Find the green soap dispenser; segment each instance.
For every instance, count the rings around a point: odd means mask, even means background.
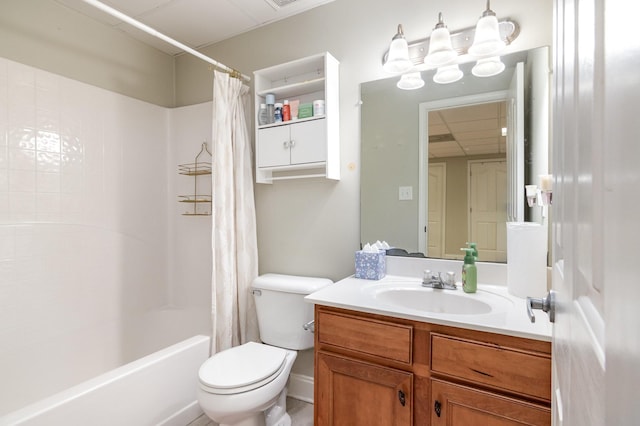
[[[468,247],[473,249],[473,256],[475,261],[477,261],[478,260],[478,256],[477,243],[471,242],[467,242]]]
[[[473,248],[469,247],[460,249],[467,252],[465,256],[462,271],[462,283],[463,291],[467,293],[475,293],[477,289],[477,268],[475,264],[475,260],[473,254]]]

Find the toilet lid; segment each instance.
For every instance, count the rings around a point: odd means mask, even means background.
[[[248,343],[219,352],[207,360],[201,367],[199,373],[199,381],[208,392],[219,394],[227,394],[243,392],[262,386],[275,378],[284,368],[287,351],[283,349],[253,342]]]

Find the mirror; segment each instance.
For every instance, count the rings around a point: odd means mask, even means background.
[[[470,71],[473,63],[461,64],[465,77],[454,84],[442,85],[431,82],[435,70],[422,71],[425,87],[411,92],[396,88],[397,76],[361,84],[361,243],[384,241],[413,255],[453,259],[462,259],[459,248],[472,239],[480,245],[481,260],[506,262],[506,221],[543,221],[541,208],[527,206],[524,195],[524,184],[538,184],[538,176],[548,172],[549,111],[549,51],[547,46],[527,51],[512,53],[501,58],[506,67],[502,74],[487,78],[474,77]],[[488,204],[492,206],[492,216],[488,219],[475,214]]]

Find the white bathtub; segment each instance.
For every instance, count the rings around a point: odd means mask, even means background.
[[[184,426],[202,414],[196,399],[199,366],[209,357],[210,337],[198,335],[190,338],[110,371],[85,382],[20,409],[0,418],[0,425],[16,425],[71,426],[84,424],[114,426],[143,426],[147,425]]]

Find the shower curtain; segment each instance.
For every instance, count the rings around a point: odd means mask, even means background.
[[[212,180],[213,196],[212,219],[213,223],[212,240],[213,265],[212,270],[212,354],[248,341],[259,341],[259,336],[255,307],[250,287],[258,272],[256,225],[250,139],[249,141],[245,110],[249,89],[241,80],[223,72],[215,71],[213,89],[213,165]]]

